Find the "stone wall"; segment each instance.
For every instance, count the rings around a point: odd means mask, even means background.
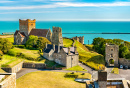
[[[80,37],[82,36],[78,37],[77,36],[72,38],[72,39],[76,40],[82,44],[84,44],[84,36]]]
[[[0,75],[7,75],[9,76],[0,83],[0,88],[16,88],[16,73],[10,73],[12,74],[8,73],[5,73]]]
[[[23,63],[23,68],[34,68],[41,69],[45,69],[46,67],[47,66],[43,63]]]
[[[70,68],[74,66],[78,65],[79,61],[79,55],[69,55],[67,56],[67,60],[66,64],[67,62],[66,68]]]
[[[119,58],[119,64],[124,66],[128,65],[126,66],[130,67],[130,60],[123,58]]]
[[[1,69],[2,69],[7,72],[10,73],[15,73],[22,69],[23,62],[20,63],[11,68],[2,67]]]

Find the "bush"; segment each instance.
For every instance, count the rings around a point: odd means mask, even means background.
[[[13,51],[14,50],[9,50],[7,54],[12,56],[16,56],[18,54]]]
[[[14,45],[14,47],[23,48],[25,48],[25,45]]]

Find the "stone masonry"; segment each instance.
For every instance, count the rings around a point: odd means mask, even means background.
[[[118,62],[119,50],[119,46],[118,45],[110,44],[106,44],[105,51],[105,59],[108,66],[111,66],[110,61],[110,60],[114,60],[114,66],[118,66]]]

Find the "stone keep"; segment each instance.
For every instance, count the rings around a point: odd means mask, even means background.
[[[28,19],[27,20],[23,20],[19,19],[19,26],[20,32],[23,32],[27,35],[25,36],[28,36],[30,32],[34,27],[35,29],[35,25],[36,19],[32,20]]]
[[[110,61],[110,60],[114,60],[114,66],[118,66],[118,62],[119,50],[119,46],[114,44],[106,44],[105,51],[105,59],[108,66],[111,66]]]
[[[54,27],[53,25],[53,29],[52,40],[52,44],[59,45],[59,46],[63,46],[63,42],[62,33],[62,29],[59,27]]]

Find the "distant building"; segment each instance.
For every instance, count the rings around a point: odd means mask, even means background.
[[[119,46],[114,44],[106,44],[105,51],[105,61],[106,59],[107,66],[118,66],[119,52]]]
[[[36,29],[36,23],[35,25],[36,21],[35,19],[33,20],[28,19],[24,20],[19,19],[19,30],[16,30],[15,34],[14,32],[14,44],[18,45],[23,44],[25,44],[28,39],[30,35],[32,35],[40,37],[45,37],[50,41],[51,41],[52,35],[51,30],[49,29]]]
[[[77,36],[72,38],[72,39],[76,40],[82,44],[84,44],[84,36],[80,37],[82,36],[78,37]]]
[[[77,51],[77,47],[68,47],[70,48],[63,47],[63,42],[62,33],[62,29],[59,27],[53,27],[52,41],[52,45],[48,44],[46,44],[46,47],[43,52],[43,57],[44,57],[49,60],[54,61],[57,63],[67,67],[68,68],[78,65],[79,59],[79,55]]]

